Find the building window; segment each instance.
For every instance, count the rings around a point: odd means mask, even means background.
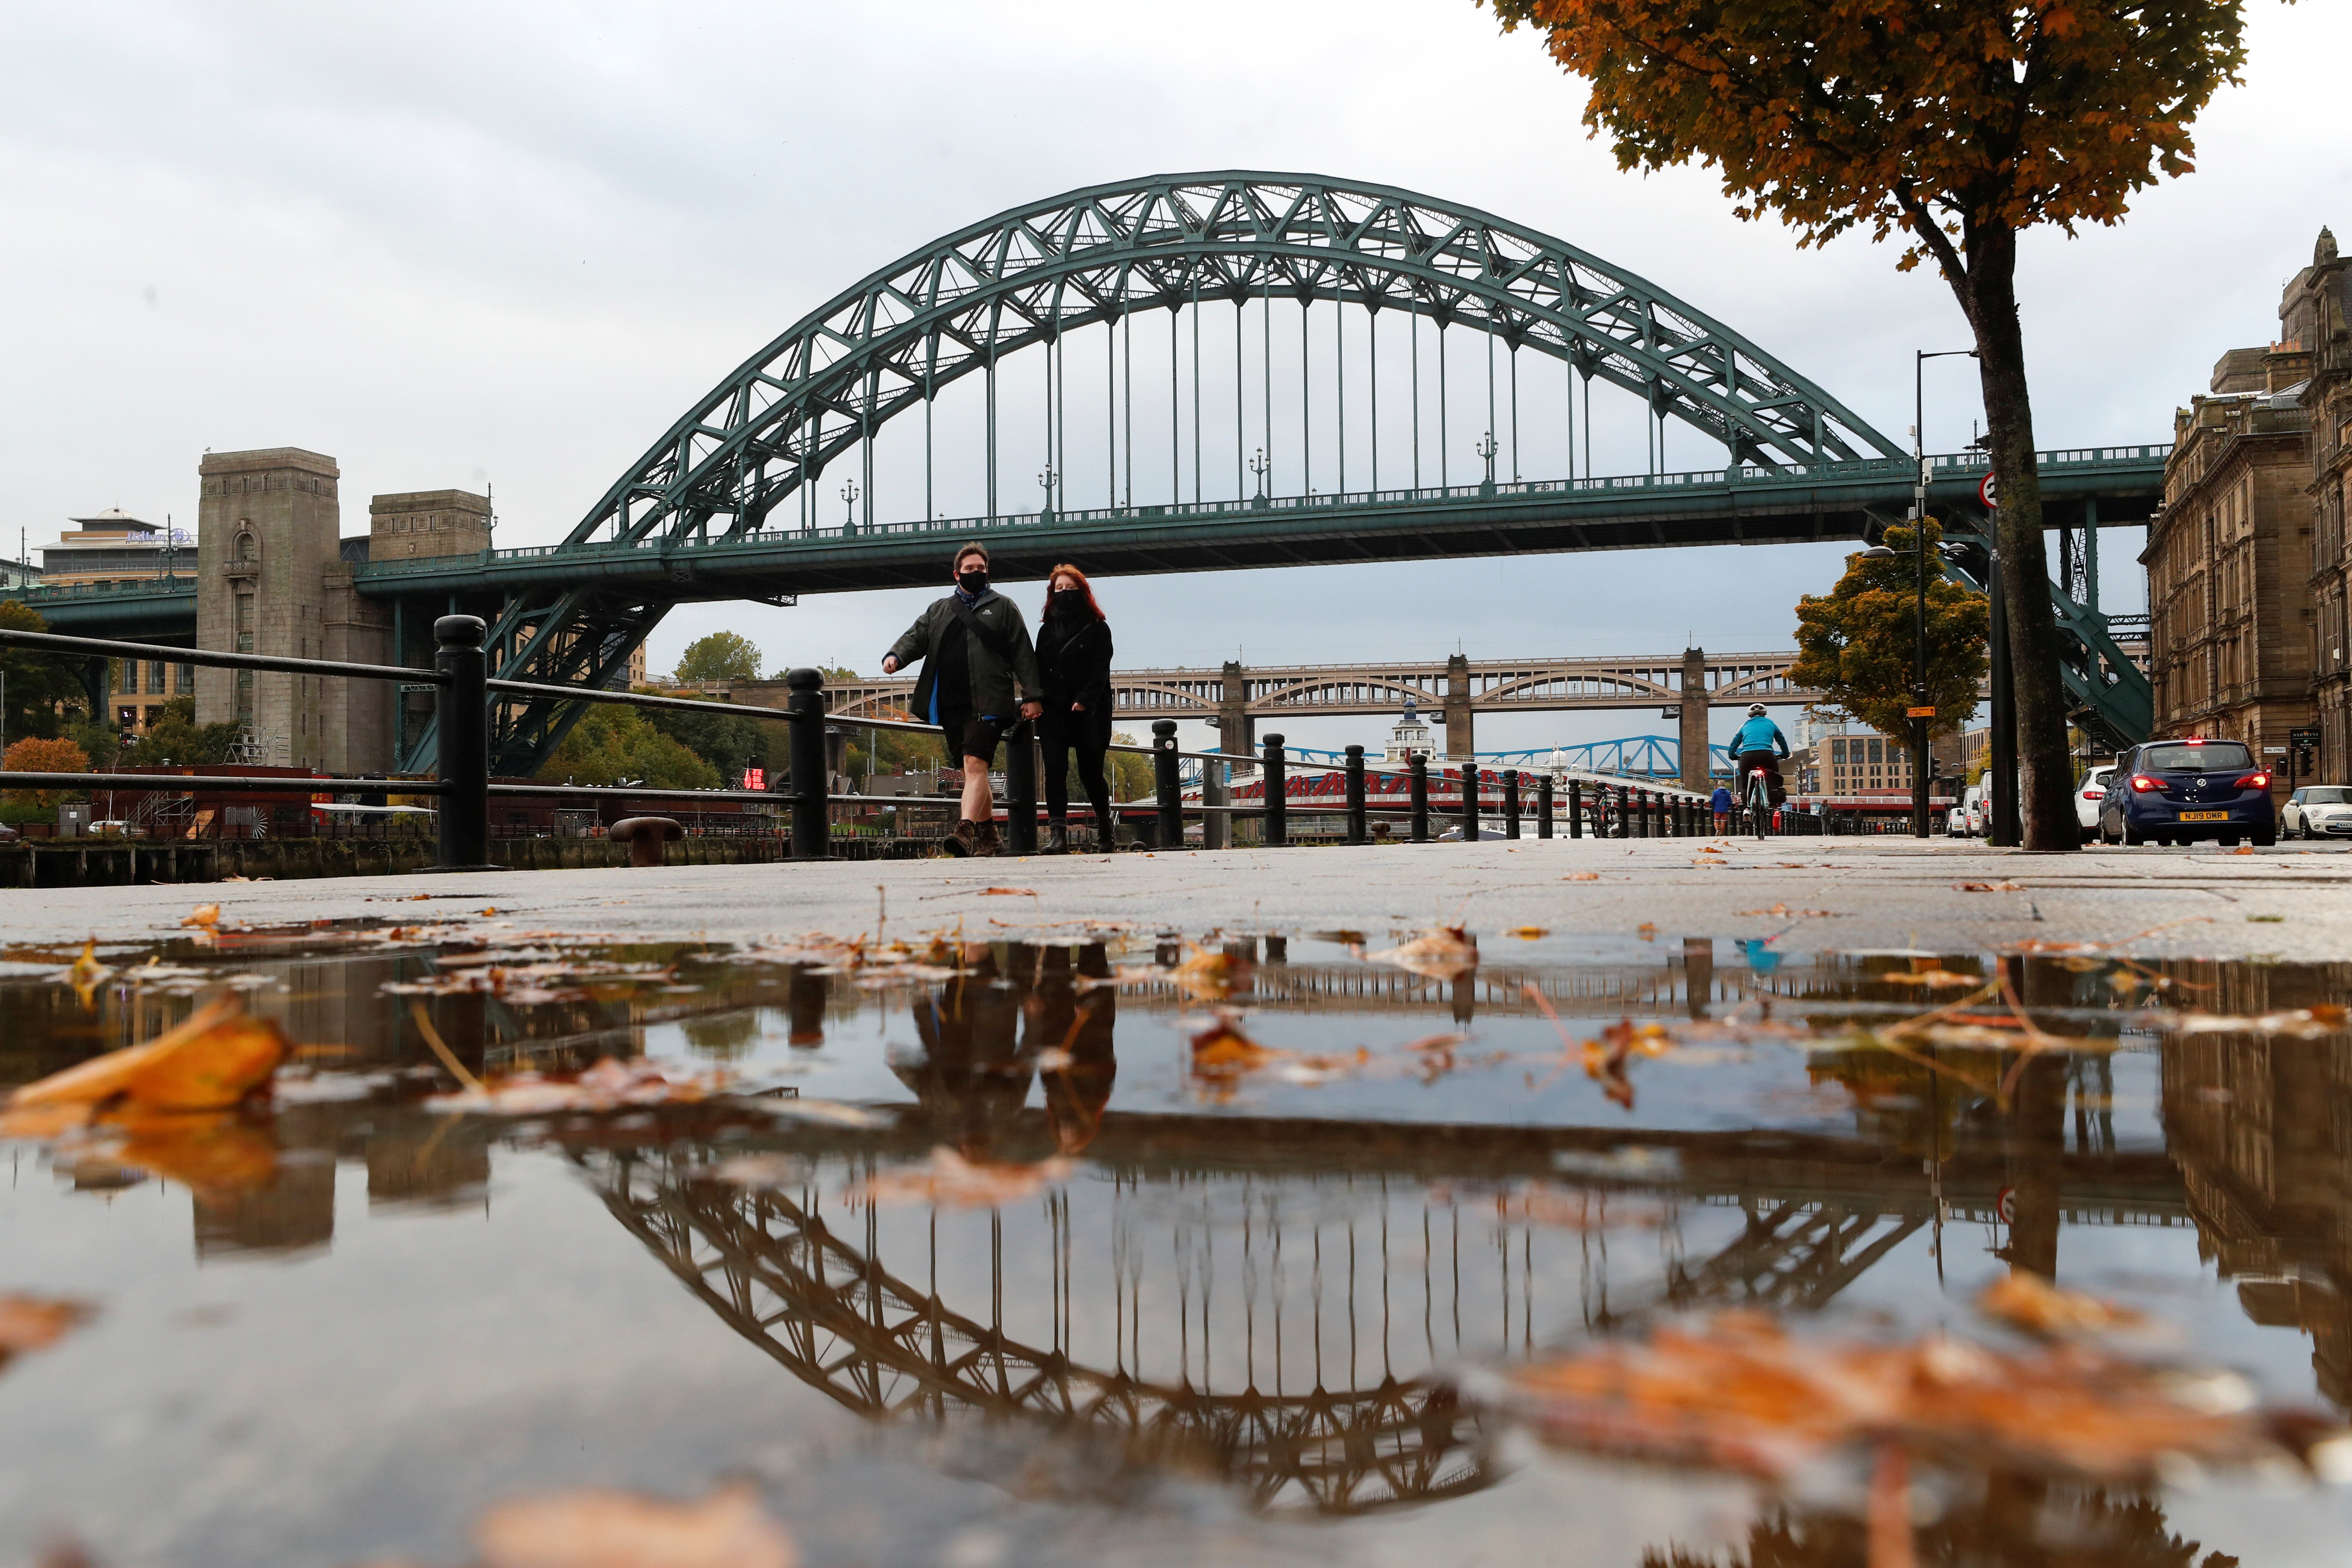
[[[194,665],[183,663],[177,666],[177,676],[174,693],[181,695],[192,695],[194,690]]]

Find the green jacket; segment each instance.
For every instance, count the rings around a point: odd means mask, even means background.
[[[1017,717],[1018,700],[1043,700],[1043,685],[1029,630],[1017,605],[992,589],[972,608],[973,617],[996,637],[1008,658],[966,632],[951,595],[929,605],[887,652],[902,668],[919,659],[923,668],[917,683],[912,709],[920,720],[931,718],[932,691],[944,640],[951,632],[965,638],[969,689],[961,704],[952,693],[940,693],[941,712],[961,709],[974,716],[994,714],[1009,722]]]

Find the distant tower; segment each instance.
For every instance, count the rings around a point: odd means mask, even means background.
[[[199,465],[197,645],[202,648],[295,658],[383,662],[383,613],[356,597],[339,540],[339,469],[333,458],[295,447],[205,454]],[[198,722],[236,721],[256,740],[258,763],[349,773],[381,771],[389,763],[389,694],[378,684],[300,674],[197,668],[196,702]]]
[[[1382,760],[1388,765],[1400,768],[1406,766],[1414,753],[1426,756],[1431,753],[1430,727],[1418,717],[1414,699],[1407,697],[1402,713],[1393,727]]]

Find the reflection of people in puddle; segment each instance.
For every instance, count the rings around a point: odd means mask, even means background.
[[[1758,974],[1769,974],[1776,971],[1780,963],[1782,955],[1769,946],[1769,939],[1745,939],[1739,942],[1751,972]]]
[[[1059,1151],[1066,1155],[1083,1150],[1095,1137],[1117,1073],[1113,1040],[1116,1017],[1116,988],[1108,984],[1079,991],[1074,987],[1070,949],[1056,947],[1045,950],[1028,1016],[1027,1053],[1034,1061],[1051,1050],[1042,1072],[1046,1112]],[[1108,979],[1109,969],[1104,947],[1097,943],[1079,949],[1076,974],[1089,979]]]
[[[1064,1152],[1083,1148],[1094,1136],[1115,1072],[1112,1047],[1114,1004],[1110,988],[1076,992],[1069,949],[1015,944],[967,944],[962,952],[963,972],[929,991],[913,1008],[922,1058],[894,1064],[894,1071],[917,1095],[939,1138],[972,1161],[1008,1157],[998,1146],[1015,1128],[1042,1052],[1048,1051],[1044,1073],[1047,1118]],[[1083,949],[1074,973],[1107,977],[1109,966],[1100,943]]]

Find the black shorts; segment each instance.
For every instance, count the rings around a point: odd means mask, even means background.
[[[992,764],[1007,722],[1003,719],[949,713],[944,715],[940,731],[949,751],[950,763],[957,763],[964,756],[977,756]]]

